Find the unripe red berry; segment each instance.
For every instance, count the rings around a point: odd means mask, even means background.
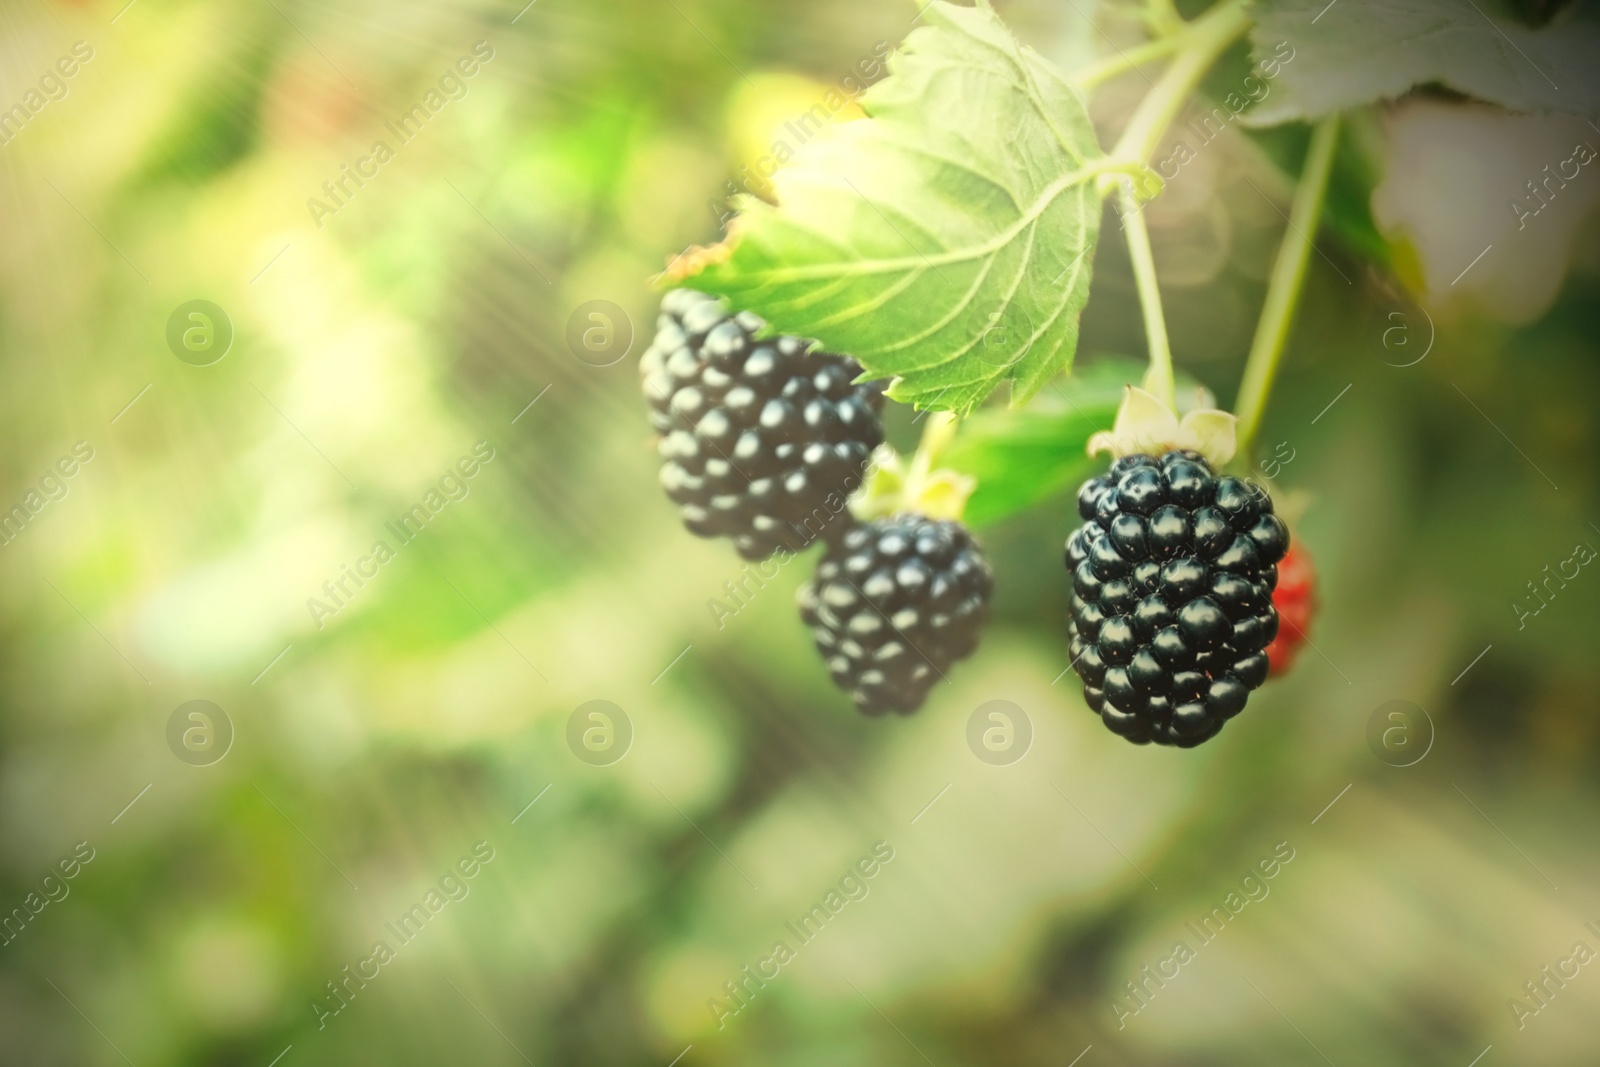
[[[1269,675],[1275,677],[1282,675],[1288,671],[1307,639],[1312,619],[1317,607],[1315,574],[1311,559],[1302,542],[1295,540],[1279,566],[1279,580],[1273,595],[1273,602],[1282,623],[1277,636],[1266,648],[1269,664]]]

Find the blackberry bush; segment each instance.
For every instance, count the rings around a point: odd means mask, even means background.
[[[1071,653],[1088,704],[1114,732],[1134,742],[1192,747],[1214,737],[1268,675],[1267,647],[1277,634],[1279,619],[1271,598],[1278,579],[1276,565],[1288,549],[1288,532],[1264,489],[1244,479],[1216,475],[1200,453],[1183,450],[1124,456],[1113,463],[1109,474],[1088,480],[1078,494],[1078,511],[1084,522],[1066,542],[1066,563],[1073,579]]]
[[[812,343],[787,335],[758,340],[764,321],[747,310],[730,315],[715,298],[683,288],[664,295],[655,339],[641,360],[641,375],[662,462],[660,481],[691,532],[703,537],[730,537],[742,558],[760,561],[782,548],[797,552],[819,537],[835,541],[852,522],[844,501],[860,483],[874,448],[884,440],[879,414],[883,402],[881,385],[852,383],[862,370],[854,360],[813,350]]]
[[[760,311],[784,338],[758,344],[755,316],[731,316],[698,292],[670,294],[644,371],[665,460],[661,478],[695,533],[731,536],[750,559],[813,536],[806,519],[844,513],[844,493],[880,438],[876,390],[849,384],[858,377],[892,381],[892,398],[933,414],[914,458],[902,469],[885,447],[855,508],[867,527],[832,521],[829,548],[800,605],[835,678],[870,713],[914,710],[947,663],[971,651],[993,582],[963,526],[949,526],[950,564],[922,558],[923,526],[958,522],[971,495],[974,522],[991,522],[1043,502],[1077,450],[1112,453],[1113,473],[1084,487],[1083,526],[1067,544],[1074,585],[1071,651],[1089,702],[1110,728],[1133,741],[1192,746],[1214,735],[1267,677],[1267,648],[1279,626],[1271,595],[1289,534],[1259,487],[1214,473],[1252,457],[1303,288],[1341,136],[1341,115],[1319,102],[1299,177],[1231,413],[1202,388],[1181,397],[1144,206],[1164,190],[1150,165],[1185,102],[1256,18],[1248,0],[1219,0],[1188,21],[1156,2],[1149,45],[1175,57],[1107,152],[1078,92],[1134,69],[1128,55],[1101,59],[1069,78],[1015,38],[992,7],[930,2],[850,136],[809,142],[776,181],[776,199],[741,196],[720,240],[673,256],[662,276]],[[1117,370],[1116,394],[1100,390],[1073,366],[1106,201],[1117,206],[1149,356],[1144,372]],[[801,336],[861,360],[813,354]],[[948,472],[933,469],[943,443],[954,447]],[[1037,398],[1047,386],[1066,394],[1067,408]],[[1257,56],[1262,71],[1286,60]],[[974,176],[972,157],[994,165]],[[989,403],[1003,389],[1010,407]]]
[[[798,592],[800,611],[836,685],[850,693],[859,709],[869,715],[915,712],[952,664],[974,652],[988,614],[993,588],[993,573],[983,553],[963,523],[902,512],[853,527],[823,558],[813,580]]]

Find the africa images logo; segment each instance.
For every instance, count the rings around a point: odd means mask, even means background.
[[[472,45],[471,55],[460,58],[438,78],[437,85],[426,90],[420,102],[415,102],[395,120],[384,124],[398,146],[403,147],[420,134],[430,119],[442,112],[449,102],[462,100],[469,91],[468,79],[475,77],[485,65],[495,57],[495,50],[486,40]],[[318,229],[323,228],[325,217],[337,215],[369,181],[377,179],[383,166],[397,157],[397,149],[386,140],[378,139],[373,142],[368,153],[351,164],[341,164],[339,176],[323,182],[322,191],[326,199],[308,198],[307,207]]]
[[[1193,920],[1186,922],[1185,927],[1194,937],[1196,945],[1192,948],[1186,940],[1176,940],[1170,954],[1156,962],[1154,972],[1149,965],[1143,967],[1136,978],[1125,983],[1126,998],[1114,997],[1110,1005],[1120,1030],[1125,1028],[1129,1019],[1139,1014],[1150,1005],[1156,993],[1180,975],[1181,968],[1196,958],[1199,949],[1216,939],[1231,922],[1251,903],[1264,901],[1270,893],[1269,881],[1277,876],[1297,855],[1289,841],[1279,841],[1271,854],[1258,861],[1240,880],[1238,890],[1230,890],[1221,903],[1201,917],[1197,926]]]
[[[817,938],[825,926],[851,902],[864,900],[870,892],[869,881],[881,873],[882,867],[895,859],[895,850],[886,840],[874,842],[871,853],[858,859],[824,895],[797,920],[785,923],[785,929],[795,940],[794,946],[784,939],[775,939],[768,954],[753,965],[745,964],[736,978],[723,982],[723,989],[726,999],[708,998],[707,1007],[719,1030],[725,1028],[729,1019],[749,1006],[756,994],[779,976],[782,968],[797,958],[799,949]]]
[[[381,538],[375,541],[367,554],[357,558],[353,564],[342,564],[340,573],[324,582],[322,588],[323,597],[310,596],[306,602],[307,610],[319,630],[325,628],[327,619],[333,617],[350,604],[367,583],[378,576],[382,567],[398,557],[397,548],[411,543],[450,503],[464,501],[470,493],[470,482],[496,455],[494,447],[486,440],[481,440],[472,447],[471,455],[461,456],[423,496],[422,500],[414,504],[398,520],[385,523],[385,530],[394,536],[396,546]]]
[[[415,903],[396,920],[385,924],[385,929],[394,937],[394,944],[383,938],[376,940],[369,955],[352,966],[343,967],[337,980],[331,979],[326,982],[327,1000],[317,999],[310,1003],[320,1030],[326,1028],[327,1020],[341,1013],[366,986],[381,974],[381,969],[397,958],[399,951],[417,938],[425,927],[451,903],[465,900],[471,891],[470,882],[497,856],[493,845],[481,839],[473,845],[471,853],[463,856],[437,880],[437,888],[430,888],[419,903]]]

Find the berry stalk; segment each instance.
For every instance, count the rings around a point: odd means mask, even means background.
[[[1123,201],[1122,221],[1126,235],[1137,290],[1141,306],[1149,353],[1149,367],[1144,380],[1144,388],[1169,409],[1174,408],[1176,397],[1174,369],[1151,244],[1143,213],[1132,183],[1124,183],[1120,195]]]
[[[1165,134],[1219,54],[1251,25],[1242,0],[1225,0],[1192,22],[1180,22],[1169,0],[1148,0],[1153,25],[1173,28],[1155,39],[1119,57],[1120,64],[1099,64],[1079,79],[1080,86],[1092,84],[1170,51],[1175,52],[1174,60],[1139,105],[1108,159],[1145,168]],[[1117,193],[1122,201],[1121,217],[1127,240],[1149,348],[1149,367],[1143,387],[1169,409],[1175,405],[1175,384],[1171,351],[1150,242],[1137,188],[1132,181],[1117,182]],[[1101,177],[1102,192],[1111,185],[1109,174]]]
[[[885,444],[877,450],[864,492],[852,498],[851,509],[859,520],[865,521],[906,512],[958,522],[977,483],[971,476],[938,467],[939,459],[955,438],[960,419],[952,411],[924,412],[927,419],[916,452],[907,460]]]
[[[928,414],[928,421],[922,432],[912,464],[912,474],[924,477],[935,467],[942,454],[954,440],[960,418],[952,411],[933,411]]]
[[[1337,113],[1323,120],[1315,129],[1301,178],[1295,194],[1285,234],[1276,259],[1255,337],[1248,357],[1235,408],[1239,418],[1237,456],[1247,458],[1261,422],[1302,291],[1314,235],[1316,231],[1338,141],[1340,119]]]

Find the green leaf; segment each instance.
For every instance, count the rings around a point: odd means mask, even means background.
[[[726,244],[680,259],[678,278],[699,271],[687,283],[763,315],[775,331],[816,338],[826,349],[855,356],[872,378],[897,377],[891,396],[927,409],[968,411],[1009,378],[1018,404],[1072,364],[1102,204],[1093,178],[1109,169],[1078,94],[1051,65],[1017,42],[989,7],[962,8],[935,0],[889,64],[890,74],[860,101],[869,118],[835,125],[809,142],[775,177],[777,207],[746,196]]]
[[[1415,86],[1434,83],[1517,112],[1553,111],[1600,118],[1600,26],[1580,18],[1538,31],[1516,24],[1494,2],[1464,3],[1459,0],[1320,0],[1273,0],[1260,6],[1252,39],[1257,60],[1277,59],[1282,70],[1270,94],[1247,117],[1253,125],[1319,118],[1333,112],[1400,96]]]
[[[1085,450],[1091,434],[1111,428],[1128,384],[1138,384],[1144,369],[1142,364],[1120,359],[1096,364],[1081,374],[1061,382],[1026,408],[1018,411],[984,410],[962,422],[957,438],[940,460],[940,466],[977,478],[977,488],[966,504],[965,521],[976,527],[988,525],[1035,505],[1088,477],[1090,471],[1104,467],[1106,462],[1090,458]]]

